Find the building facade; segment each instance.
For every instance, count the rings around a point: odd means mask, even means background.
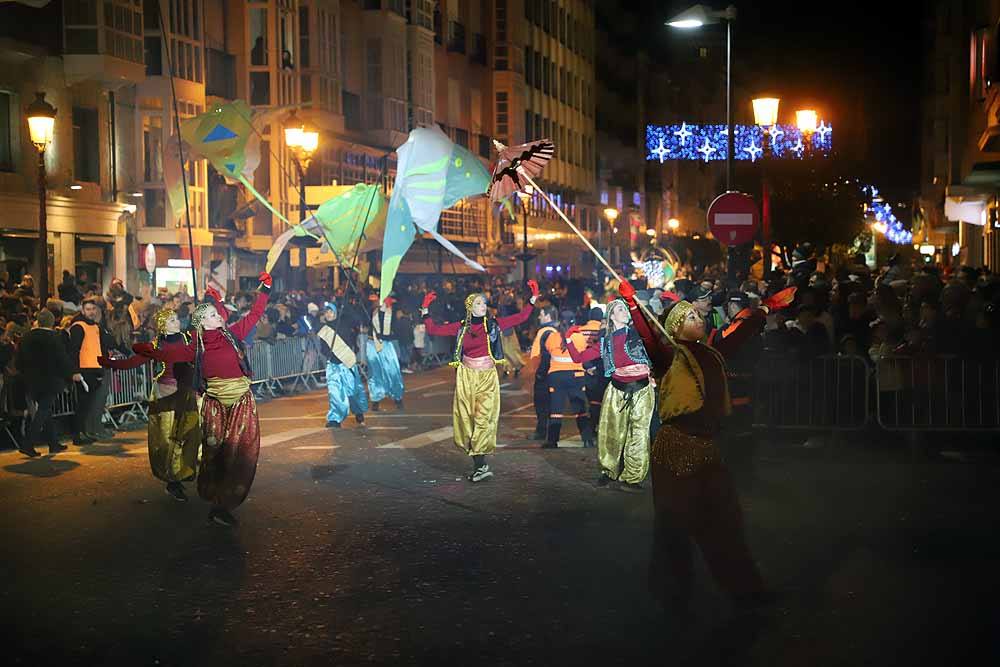
[[[998,219],[998,197],[1000,193],[1000,48],[1000,6],[984,0],[967,0],[963,2],[938,1],[925,4],[924,27],[925,58],[922,119],[921,195],[919,199],[920,227],[915,235],[915,242],[935,246],[940,257],[954,263],[1000,270],[1000,223]]]

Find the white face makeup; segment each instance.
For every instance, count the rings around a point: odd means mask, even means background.
[[[616,329],[620,329],[628,324],[630,317],[627,307],[623,304],[619,303],[615,303],[612,307],[610,315],[610,321]]]
[[[181,324],[176,314],[171,314],[166,320],[164,324],[165,333],[168,335],[176,334],[181,331]]]
[[[486,315],[487,309],[487,305],[485,299],[481,296],[477,296],[474,300],[472,306],[472,315],[475,317],[482,317]]]
[[[224,324],[221,316],[215,308],[209,308],[201,320],[201,327],[205,330],[213,330],[221,328]]]

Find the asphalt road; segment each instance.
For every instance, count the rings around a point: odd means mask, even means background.
[[[814,450],[766,440],[756,453],[757,480],[743,496],[751,545],[768,579],[786,595],[767,614],[735,614],[699,565],[695,615],[687,621],[659,608],[645,593],[651,535],[652,497],[595,489],[596,453],[582,449],[571,427],[561,449],[544,451],[525,439],[534,424],[528,394],[517,382],[505,385],[495,479],[476,486],[463,479],[471,463],[450,442],[452,371],[446,368],[408,377],[405,410],[369,414],[367,428],[325,429],[325,395],[315,391],[260,403],[263,454],[250,498],[236,513],[242,524],[230,530],[206,523],[207,508],[190,488],[191,503],[175,503],[149,474],[143,431],[119,434],[114,442],[29,461],[16,452],[0,452],[0,564],[4,661],[19,665],[567,665],[979,665],[999,662],[1000,465],[988,449],[934,463],[910,458],[903,444],[887,438],[855,439]],[[941,446],[962,451],[963,438]]]

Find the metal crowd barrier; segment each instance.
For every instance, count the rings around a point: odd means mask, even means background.
[[[870,368],[863,357],[852,355],[824,355],[802,363],[789,363],[787,358],[764,355],[755,372],[754,411],[754,428],[846,431],[863,429],[870,423]]]
[[[455,343],[455,337],[427,335],[425,339],[425,347],[420,350],[421,354],[421,364],[424,369],[429,368],[449,362],[454,351]]]
[[[892,431],[983,431],[1000,430],[1000,360],[980,360],[943,357],[918,358],[902,356],[887,356],[879,359],[876,365],[876,384],[877,388],[875,412],[878,424],[884,429]]]

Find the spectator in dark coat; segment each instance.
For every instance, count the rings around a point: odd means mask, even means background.
[[[74,375],[74,364],[70,359],[67,349],[67,341],[64,333],[54,330],[54,318],[49,310],[43,309],[38,313],[37,326],[23,337],[18,350],[16,363],[24,382],[28,397],[37,404],[37,409],[29,427],[26,438],[18,450],[30,457],[36,457],[40,454],[34,447],[35,443],[44,441],[52,454],[66,449],[57,439],[52,414],[53,404],[71,379],[79,379],[79,375]]]

